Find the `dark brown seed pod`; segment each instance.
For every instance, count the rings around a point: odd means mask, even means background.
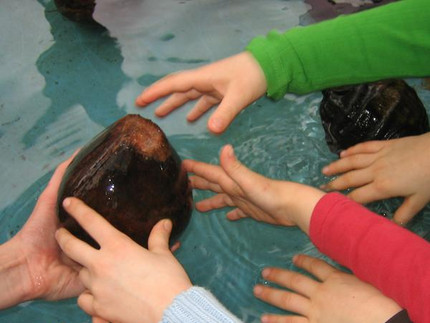
[[[137,115],[127,115],[116,122],[98,135],[79,152],[68,167],[61,184],[58,196],[58,215],[61,224],[77,237],[97,247],[96,243],[62,207],[62,202],[65,197],[73,196],[82,200],[88,205],[102,215],[115,227],[129,236],[139,244],[146,247],[149,234],[153,226],[160,220],[164,218],[170,218],[173,223],[172,239],[176,238],[187,226],[192,212],[192,197],[187,174],[181,165],[181,161],[175,150],[171,146],[162,130],[153,122]]]

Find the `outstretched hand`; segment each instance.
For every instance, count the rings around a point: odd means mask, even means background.
[[[393,220],[398,223],[403,225],[409,222],[430,200],[430,132],[426,134],[384,141],[372,141],[358,144],[342,152],[339,159],[323,168],[323,173],[328,176],[342,174],[338,177],[320,188],[327,190],[343,190],[349,188],[356,188],[347,196],[360,203],[365,203],[395,197],[405,197],[402,205],[396,210]]]
[[[61,252],[54,235],[59,226],[56,212],[57,194],[61,180],[66,169],[72,158],[71,158],[58,166],[47,186],[40,196],[32,213],[23,227],[12,239],[0,246],[1,262],[0,280],[2,288],[0,295],[0,308],[5,308],[25,301],[34,299],[57,300],[76,296],[83,291],[83,287],[78,278],[78,272],[68,265],[72,263]]]
[[[291,182],[272,180],[256,173],[247,168],[236,159],[232,146],[228,145],[222,148],[220,156],[220,167],[192,160],[185,160],[183,164],[185,169],[195,175],[190,177],[192,188],[204,190],[210,190],[218,194],[212,197],[196,203],[196,208],[203,212],[225,207],[237,207],[226,214],[229,220],[235,220],[250,217],[256,220],[272,224],[287,226],[297,225],[307,233],[312,212],[316,204],[324,193],[309,186]]]
[[[295,265],[313,275],[316,279],[293,271],[277,268],[265,268],[262,273],[263,278],[289,290],[271,287],[264,285],[256,285],[254,289],[254,296],[272,305],[297,314],[293,315],[265,314],[260,321],[267,323],[289,322],[294,323],[378,323],[385,322],[401,310],[400,306],[371,285],[361,281],[352,274],[345,273],[335,268],[324,261],[316,258],[304,255],[299,255],[294,257],[293,261]]]
[[[243,52],[236,55],[193,70],[185,71],[169,75],[156,82],[141,93],[136,100],[136,105],[143,107],[163,97],[170,95],[155,111],[156,116],[163,117],[187,102],[193,100],[198,100],[194,107],[187,116],[187,120],[191,122],[196,120],[215,105],[220,104],[208,121],[208,129],[215,134],[223,133],[239,112],[265,94],[267,86],[264,74],[259,64],[249,52]]]
[[[148,249],[143,248],[127,236],[115,228],[100,215],[76,198],[67,198],[63,205],[65,209],[92,237],[100,245],[100,249],[96,249],[75,237],[65,229],[59,229],[56,235],[57,241],[64,252],[72,259],[83,266],[79,273],[79,277],[87,290],[78,297],[78,305],[87,313],[92,316],[94,322],[121,322],[125,323],[140,322],[159,322],[164,311],[177,295],[191,287],[192,285],[184,269],[169,250],[169,238],[172,227],[171,220],[162,220],[155,225],[151,232],[148,242]]]

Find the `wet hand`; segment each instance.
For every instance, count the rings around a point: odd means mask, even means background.
[[[96,212],[76,198],[69,198],[64,201],[65,210],[100,244],[100,249],[96,249],[75,237],[64,229],[58,230],[56,236],[58,243],[65,253],[72,259],[83,266],[79,273],[79,277],[87,290],[78,297],[78,304],[85,312],[99,320],[103,319],[115,322],[159,322],[165,309],[173,300],[175,296],[191,287],[191,283],[186,273],[169,249],[169,238],[172,227],[171,220],[162,220],[155,225],[148,240],[148,250],[142,247],[115,228]]]
[[[192,188],[204,190],[210,190],[217,194],[212,197],[195,203],[198,210],[204,212],[229,206],[236,208],[226,214],[229,220],[235,220],[250,217],[256,220],[272,224],[287,226],[298,225],[306,232],[308,232],[309,221],[314,207],[324,193],[311,187],[291,182],[272,180],[256,173],[247,168],[236,159],[232,146],[228,145],[222,149],[220,156],[220,167],[192,160],[185,160],[183,164],[185,169],[195,175],[190,177]]]
[[[422,135],[384,141],[373,141],[359,144],[344,151],[340,154],[340,159],[323,168],[323,173],[328,176],[342,174],[338,177],[320,188],[327,190],[344,190],[350,188],[355,188],[348,196],[359,203],[365,203],[395,197],[404,197],[404,201],[394,214],[394,221],[403,225],[410,221],[430,200],[430,143],[430,133]]]
[[[295,315],[267,314],[262,316],[261,321],[265,323],[291,322],[298,323],[378,323],[385,322],[401,310],[397,303],[383,295],[380,291],[368,284],[361,281],[353,275],[345,273],[335,268],[324,261],[310,256],[298,255],[293,260],[296,266],[313,275],[316,279],[288,270],[277,268],[267,268],[263,270],[262,275],[264,279],[276,284],[285,289],[276,288],[265,285],[256,285],[254,289],[254,295],[258,298],[281,309],[296,313]]]
[[[57,300],[76,296],[83,291],[83,287],[78,278],[78,272],[68,265],[72,263],[61,252],[55,239],[54,234],[58,227],[58,221],[56,212],[57,192],[63,175],[73,156],[58,166],[47,186],[38,199],[35,207],[29,218],[22,228],[13,238],[2,245],[1,250],[3,265],[15,263],[14,267],[0,271],[0,281],[6,278],[7,282],[2,283],[3,289],[0,298],[0,309],[15,305],[24,301],[36,299]]]
[[[144,107],[161,98],[170,95],[155,111],[156,116],[164,117],[189,101],[198,100],[187,116],[187,120],[191,122],[196,120],[215,105],[219,105],[208,121],[208,129],[215,134],[223,133],[240,111],[265,94],[267,86],[264,74],[258,63],[249,52],[243,52],[236,55],[196,69],[171,74],[156,82],[141,93],[136,100],[136,106]]]

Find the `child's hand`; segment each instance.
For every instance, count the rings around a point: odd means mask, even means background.
[[[171,96],[154,111],[157,116],[162,117],[191,100],[199,100],[187,116],[188,121],[195,121],[216,104],[220,104],[208,121],[208,127],[211,132],[218,134],[223,132],[229,125],[240,111],[265,94],[267,86],[264,74],[258,63],[249,52],[244,52],[239,54],[196,69],[172,74],[156,82],[141,93],[136,100],[136,105],[143,107],[169,94]]]
[[[368,284],[361,281],[353,275],[342,272],[322,260],[304,255],[297,255],[293,261],[296,266],[305,270],[314,276],[317,280],[292,271],[276,268],[267,268],[262,271],[263,278],[289,290],[275,288],[264,285],[258,285],[253,289],[256,297],[270,304],[291,312],[297,313],[297,315],[284,315],[264,314],[261,321],[265,323],[277,322],[318,323],[378,323],[385,322],[401,310],[397,303],[383,295],[380,291]]]
[[[87,313],[100,322],[106,322],[102,319],[113,322],[159,322],[163,312],[173,300],[175,296],[188,289],[192,285],[186,273],[169,249],[169,237],[171,232],[172,224],[170,220],[162,220],[155,225],[148,240],[148,250],[138,245],[128,237],[116,229],[101,216],[78,199],[74,198],[67,198],[64,203],[65,210],[77,220],[80,225],[99,243],[100,249],[95,249],[84,242],[76,238],[65,229],[58,229],[56,236],[59,245],[68,256],[83,266],[79,273],[79,277],[87,290],[78,297],[78,305]]]
[[[316,204],[324,193],[311,187],[291,182],[271,180],[250,170],[241,164],[236,158],[232,147],[228,145],[222,149],[220,156],[220,167],[192,160],[185,160],[183,164],[186,170],[196,175],[189,177],[193,188],[213,191],[218,194],[210,198],[196,203],[196,208],[203,212],[232,205],[237,208],[227,213],[228,220],[236,220],[246,217],[250,217],[256,220],[278,225],[290,226],[297,225],[307,233],[312,212]]]
[[[340,159],[323,168],[323,174],[329,176],[343,173],[334,180],[321,187],[326,190],[343,190],[349,188],[356,188],[347,196],[360,203],[365,203],[395,197],[404,197],[403,203],[394,214],[394,221],[400,224],[407,224],[430,200],[430,133],[422,135],[384,141],[374,141],[358,144],[342,152]]]

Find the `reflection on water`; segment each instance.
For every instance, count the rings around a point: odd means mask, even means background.
[[[306,5],[303,0],[240,0],[233,2],[224,0],[188,1],[148,1],[132,0],[120,1],[108,0],[101,2],[106,7],[97,14],[100,25],[90,28],[69,21],[56,12],[52,2],[39,0],[45,11],[40,17],[40,24],[49,22],[50,30],[35,36],[43,40],[52,38],[52,42],[35,55],[36,59],[23,55],[22,59],[27,65],[36,66],[42,76],[37,88],[50,100],[38,100],[38,106],[19,107],[20,114],[14,114],[16,106],[0,104],[0,157],[3,168],[18,171],[2,175],[0,215],[0,241],[5,241],[15,234],[26,220],[32,209],[38,196],[51,176],[54,163],[50,155],[45,156],[47,148],[70,155],[78,144],[82,145],[101,129],[127,113],[138,113],[159,123],[181,157],[217,163],[220,148],[227,143],[233,144],[238,158],[250,168],[272,178],[293,180],[317,186],[326,181],[319,169],[335,158],[326,145],[318,111],[321,94],[317,93],[301,96],[288,95],[277,103],[267,99],[261,99],[239,115],[225,134],[217,136],[207,133],[204,120],[198,121],[195,127],[184,122],[187,107],[162,120],[154,119],[151,108],[133,111],[134,96],[142,89],[166,74],[184,68],[190,68],[241,50],[252,36],[266,33],[270,28],[286,29],[305,21],[314,22],[316,10],[306,17]],[[205,214],[194,211],[191,222],[181,239],[182,247],[177,253],[178,258],[185,267],[194,283],[208,288],[237,315],[247,322],[258,322],[262,312],[281,312],[253,298],[252,291],[254,284],[261,281],[260,272],[267,265],[292,268],[291,257],[298,252],[314,255],[319,255],[306,236],[296,228],[280,228],[247,219],[232,223],[225,219],[226,208]],[[0,313],[0,322],[69,323],[91,322],[90,318],[80,310],[73,299],[55,303],[39,301],[26,303]],[[430,232],[430,208],[426,207],[409,228],[421,235]],[[369,205],[376,212],[390,216],[400,202],[394,199]],[[421,88],[420,81],[415,81],[413,85],[429,110],[430,92]],[[194,191],[196,201],[208,196],[208,192]],[[0,78],[0,90],[4,97],[3,85],[10,81]],[[6,199],[7,191],[17,192],[12,198]],[[22,0],[24,5],[31,9],[30,0]],[[13,81],[19,84],[21,80],[18,72]],[[22,121],[33,119],[32,128]],[[22,92],[28,101],[35,96]],[[35,155],[43,155],[38,159],[31,159]],[[9,22],[13,22],[19,17],[12,17]],[[56,139],[46,139],[52,134]],[[6,0],[11,5],[13,0]]]
[[[51,2],[47,3],[43,0],[38,0],[45,8],[45,16],[50,25],[53,38],[52,46],[48,50],[41,54],[36,63],[38,69],[45,79],[46,84],[43,92],[51,101],[50,106],[37,121],[32,129],[22,137],[26,147],[32,146],[40,136],[43,136],[45,127],[54,122],[62,115],[77,104],[82,106],[91,120],[95,123],[105,127],[126,114],[125,108],[117,106],[116,97],[123,85],[129,78],[123,73],[121,66],[123,59],[120,49],[115,38],[110,37],[108,29],[99,24],[80,24],[68,20],[58,13]]]

